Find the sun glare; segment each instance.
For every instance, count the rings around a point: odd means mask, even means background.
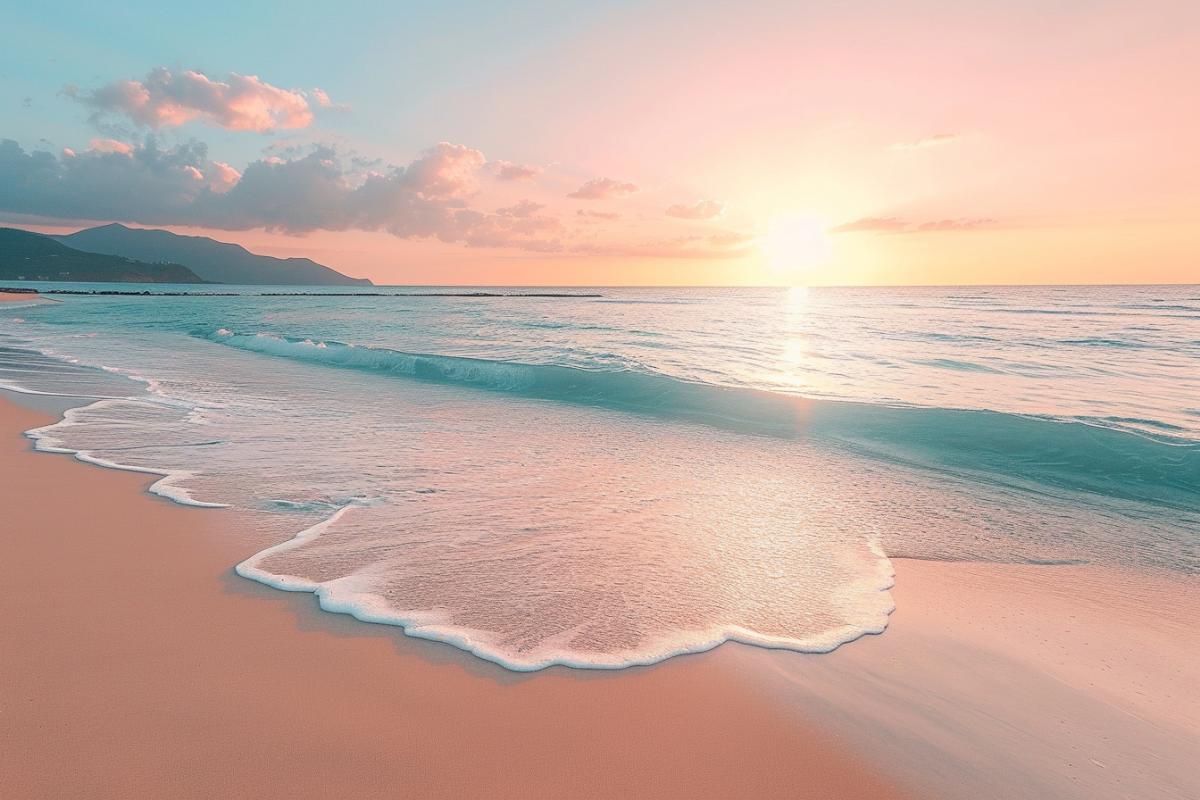
[[[774,273],[791,278],[803,278],[806,272],[825,263],[830,256],[831,249],[825,225],[814,217],[802,215],[788,215],[774,218],[760,246],[768,258],[770,267]]]

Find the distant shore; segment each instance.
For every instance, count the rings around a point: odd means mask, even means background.
[[[506,297],[523,298],[598,298],[604,295],[596,293],[516,292],[384,292],[374,291],[352,292],[337,291],[305,292],[296,291],[256,292],[213,291],[205,290],[188,292],[180,291],[166,291],[103,289],[86,290],[70,289],[44,289],[0,287],[0,294],[37,295],[162,296],[214,296],[218,297],[239,296],[285,297],[290,296],[335,297],[427,297],[500,298]]]

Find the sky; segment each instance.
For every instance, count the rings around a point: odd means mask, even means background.
[[[302,0],[285,4],[212,2],[178,9],[159,2],[24,4],[6,9],[0,61],[0,223],[55,233],[111,221],[209,236],[277,256],[305,256],[376,283],[449,285],[722,285],[1063,284],[1200,282],[1200,2],[1039,0],[857,2],[319,3]]]

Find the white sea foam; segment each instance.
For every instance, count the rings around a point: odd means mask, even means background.
[[[238,575],[285,591],[314,593],[321,610],[349,615],[362,622],[399,626],[407,636],[446,643],[514,671],[537,671],[554,665],[591,669],[618,669],[652,664],[675,656],[705,652],[728,642],[808,653],[826,653],[863,636],[883,633],[895,606],[887,592],[894,584],[894,571],[876,536],[869,540],[870,551],[878,558],[874,569],[836,592],[843,601],[861,603],[861,594],[877,593],[885,600],[878,605],[874,622],[857,625],[845,625],[802,638],[764,634],[738,625],[715,626],[707,630],[680,632],[646,647],[626,652],[607,652],[602,655],[573,652],[569,642],[581,632],[582,624],[555,636],[547,637],[538,651],[517,656],[501,644],[493,632],[467,628],[451,623],[444,612],[396,609],[376,590],[387,581],[387,575],[373,574],[370,568],[327,582],[268,571],[259,566],[264,560],[312,543],[361,503],[352,503],[342,507],[326,519],[301,531],[293,538],[255,554],[235,567]]]
[[[183,505],[207,508],[226,508],[229,504],[198,500],[181,484],[196,475],[192,470],[169,470],[124,463],[97,455],[87,450],[70,447],[65,442],[65,428],[87,424],[79,420],[79,415],[118,403],[131,403],[136,401],[109,398],[99,400],[84,406],[65,410],[62,419],[49,425],[31,429],[25,432],[27,437],[33,440],[35,449],[44,452],[68,454],[83,462],[107,468],[162,476],[148,487],[148,491]]]

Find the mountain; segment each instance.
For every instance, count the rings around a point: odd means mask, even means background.
[[[124,257],[85,252],[68,247],[53,237],[15,228],[0,228],[0,280],[37,280],[95,282],[196,283],[205,282],[186,267],[173,263],[145,263]]]
[[[239,245],[220,242],[206,237],[178,235],[165,230],[133,229],[116,223],[82,230],[56,238],[68,246],[89,252],[116,255],[152,262],[166,261],[185,264],[205,281],[232,284],[257,285],[372,285],[370,280],[352,278],[306,258],[282,259],[254,254]]]

